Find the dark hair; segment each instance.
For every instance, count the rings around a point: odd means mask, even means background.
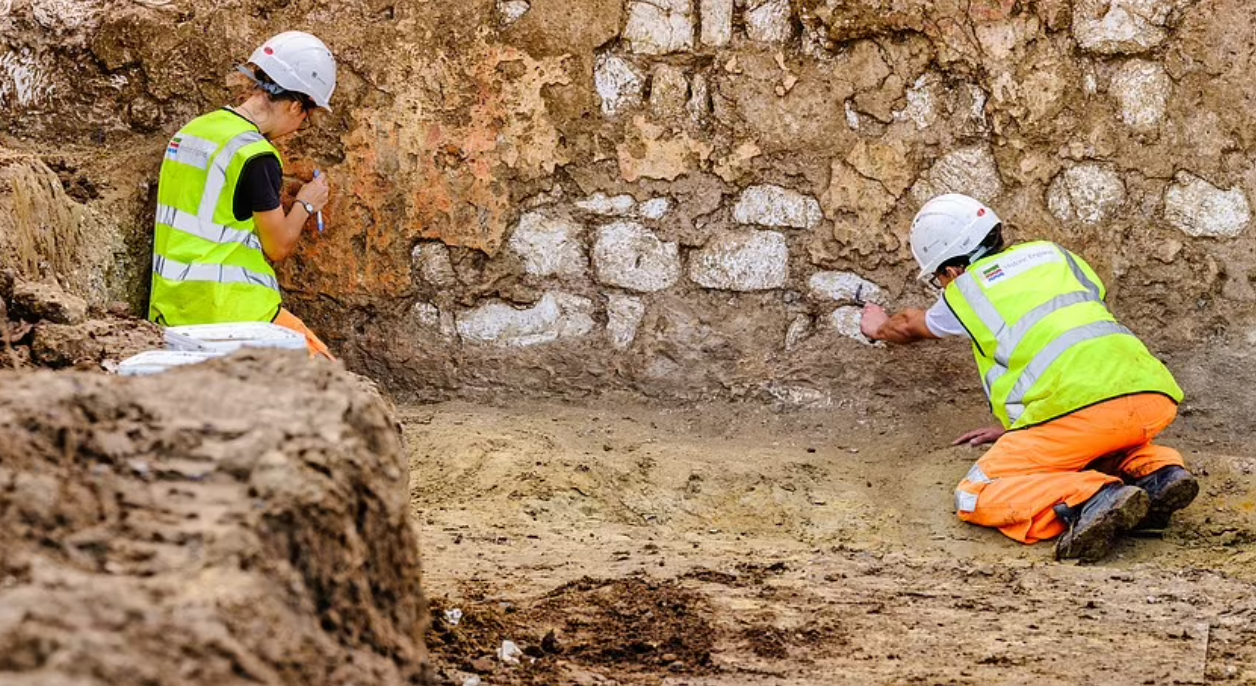
[[[313,111],[317,107],[309,96],[295,91],[285,89],[279,85],[263,70],[259,67],[253,67],[252,72],[255,89],[264,92],[270,102],[281,102],[294,101],[299,103],[304,110],[308,112]]]
[[[987,256],[1001,252],[1004,248],[1004,242],[1002,234],[1003,225],[1000,223],[995,225],[973,252],[968,254],[952,258],[940,264],[935,273],[940,274],[952,267],[965,269],[972,263],[974,255]]]

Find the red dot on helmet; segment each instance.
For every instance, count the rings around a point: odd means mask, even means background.
[[[984,216],[986,212],[985,208],[980,208],[977,213],[978,218],[979,217],[983,217]]]
[[[274,50],[270,47],[268,46],[264,48],[264,53],[267,55],[274,55]]]

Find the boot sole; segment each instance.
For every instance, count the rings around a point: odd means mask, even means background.
[[[1159,497],[1152,501],[1147,515],[1137,527],[1138,530],[1161,530],[1168,527],[1172,513],[1185,508],[1191,504],[1199,493],[1199,483],[1194,477],[1188,477],[1171,484]]]
[[[1099,516],[1093,524],[1083,530],[1064,532],[1056,546],[1056,559],[1070,559],[1075,558],[1085,562],[1096,562],[1108,554],[1115,539],[1118,535],[1132,529],[1145,518],[1150,508],[1150,499],[1146,492],[1136,488],[1129,487],[1124,490],[1111,508]]]

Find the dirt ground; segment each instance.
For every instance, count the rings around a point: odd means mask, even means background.
[[[1055,683],[1149,684],[1256,681],[1256,460],[1235,436],[1225,441],[1187,413],[1164,441],[1183,450],[1204,485],[1200,497],[1163,536],[1131,539],[1103,564],[1056,563],[1050,545],[1020,546],[993,531],[963,525],[952,515],[952,489],[979,452],[945,445],[956,434],[986,421],[981,408],[949,405],[918,415],[840,403],[805,410],[739,403],[664,407],[628,398],[569,404],[519,401],[490,405],[455,402],[401,409],[411,460],[412,502],[425,552],[425,589],[432,599],[434,625],[427,640],[443,676],[455,683],[611,684]],[[496,654],[505,639],[521,648],[520,665],[507,665]]]

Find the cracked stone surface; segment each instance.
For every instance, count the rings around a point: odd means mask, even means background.
[[[561,216],[557,216],[546,210],[526,212],[520,219],[508,243],[509,248],[522,259],[526,273],[536,276],[578,276],[585,273],[588,262],[581,239],[584,227],[571,219]]]
[[[783,287],[788,277],[789,252],[784,234],[772,231],[742,230],[718,235],[690,255],[689,278],[703,287],[722,290],[745,291],[769,290]]]
[[[640,298],[617,294],[607,295],[607,332],[613,347],[621,351],[629,349],[636,337],[638,329],[646,311],[645,305]]]
[[[633,52],[649,55],[661,55],[691,49],[694,42],[694,20],[691,0],[632,0],[628,6],[628,18],[622,36]]]
[[[705,45],[712,47],[721,47],[727,45],[732,39],[733,0],[701,0],[700,6],[701,28],[701,42]]]
[[[650,91],[650,106],[652,114],[659,118],[676,117],[685,114],[689,93],[689,84],[684,71],[675,66],[667,64],[658,64],[652,72]]]
[[[1139,133],[1150,133],[1156,131],[1164,119],[1168,102],[1173,86],[1173,82],[1162,66],[1158,63],[1134,59],[1124,63],[1113,76],[1109,90],[1118,103],[1124,123]]]
[[[824,271],[814,273],[808,280],[809,296],[817,300],[843,301],[854,302],[857,294],[866,301],[884,303],[884,295],[882,289],[876,284],[852,272],[844,271]]]
[[[1003,185],[995,159],[990,147],[983,144],[956,149],[940,158],[912,188],[912,195],[918,203],[922,204],[934,196],[946,193],[964,193],[989,204],[1003,191]]]
[[[601,101],[601,108],[604,115],[614,116],[642,104],[645,85],[645,78],[630,62],[619,56],[609,53],[602,53],[597,59],[594,75],[595,87]]]
[[[1169,223],[1189,236],[1230,238],[1242,234],[1250,224],[1251,212],[1248,199],[1241,188],[1221,189],[1201,178],[1186,172],[1179,172],[1175,177],[1174,183],[1164,192],[1165,218]]]
[[[678,243],[661,241],[651,230],[636,222],[622,221],[599,228],[593,252],[593,259],[598,280],[603,284],[640,292],[651,292],[663,290],[674,284],[680,276],[681,266]]]
[[[493,302],[459,313],[456,320],[457,332],[464,342],[505,347],[528,347],[585,336],[593,331],[595,324],[592,318],[593,302],[587,298],[560,292],[546,292],[534,306],[527,308],[517,308],[503,302]]]
[[[823,213],[819,203],[816,199],[798,192],[778,186],[764,184],[749,187],[742,192],[734,208],[734,220],[740,223],[764,226],[809,229],[817,227],[823,219]]]
[[[1066,169],[1054,178],[1048,192],[1048,206],[1053,215],[1062,222],[1078,222],[1088,225],[1098,224],[1115,216],[1126,200],[1125,185],[1117,173],[1098,164],[1081,164]]]

